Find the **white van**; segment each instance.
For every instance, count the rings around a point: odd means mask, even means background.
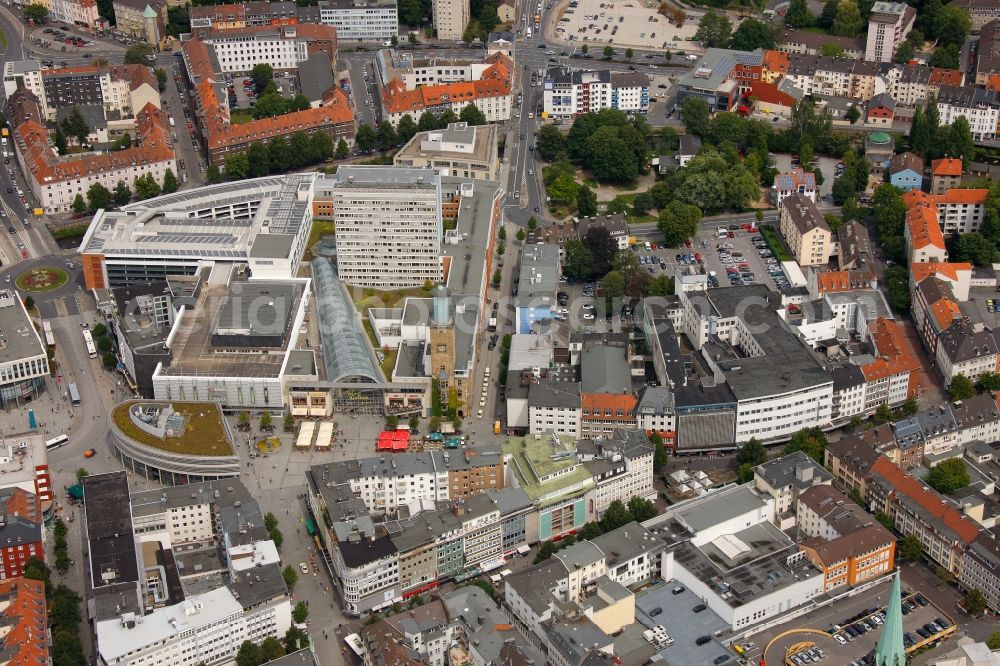
[[[644,249],[647,251],[651,251],[652,247],[651,248],[651,243],[648,241],[647,240],[644,244]]]

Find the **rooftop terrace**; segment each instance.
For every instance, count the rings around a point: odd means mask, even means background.
[[[135,405],[143,404],[143,401],[128,401],[120,404],[114,409],[112,415],[116,426],[126,435],[139,443],[171,453],[198,456],[228,456],[235,455],[221,411],[216,403],[202,402],[148,402],[150,406],[161,405],[171,405],[175,413],[184,419],[184,431],[176,436],[160,438],[142,429],[133,422],[129,414],[129,409]]]

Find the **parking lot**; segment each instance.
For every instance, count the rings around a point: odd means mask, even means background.
[[[257,97],[252,81],[249,77],[235,74],[230,77],[229,92],[229,104],[231,110],[250,110],[256,101]],[[287,99],[295,96],[299,89],[294,74],[290,72],[276,72],[274,82],[280,94]]]
[[[559,18],[557,25],[557,38],[573,42],[604,43],[656,49],[698,49],[697,44],[692,41],[703,12],[687,10],[682,26],[672,23],[663,15],[658,13],[659,3],[648,0],[644,2],[603,2],[599,0],[581,0],[576,7],[567,7]]]
[[[669,664],[731,664],[736,662],[735,656],[713,636],[729,628],[727,624],[692,592],[675,581],[653,586],[636,597],[636,617],[644,625],[651,629],[658,625],[666,630],[665,644],[660,653]]]
[[[785,624],[773,627],[750,638],[755,648],[747,652],[752,661],[760,659],[762,651],[774,637],[792,630],[806,630],[787,635],[770,645],[765,658],[768,663],[785,663],[786,655],[793,666],[815,663],[850,666],[860,666],[872,663],[868,659],[877,644],[890,585],[886,583],[856,596],[839,601]],[[905,647],[909,653],[948,636],[955,632],[953,618],[919,594],[908,594],[904,591],[903,626]],[[948,626],[931,627],[931,623],[942,621]]]

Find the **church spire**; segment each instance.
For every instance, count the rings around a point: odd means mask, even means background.
[[[904,647],[901,605],[901,597],[900,574],[898,569],[894,577],[887,607],[885,620],[882,626],[874,657],[874,666],[906,666],[906,656]]]

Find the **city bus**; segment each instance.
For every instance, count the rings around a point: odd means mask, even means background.
[[[51,451],[65,445],[69,443],[69,439],[67,435],[63,434],[56,437],[46,441],[46,447],[48,451]]]
[[[55,349],[56,344],[53,332],[51,326],[50,322],[46,320],[42,324],[43,329],[43,333],[45,340],[46,345],[51,349]]]
[[[77,387],[75,383],[69,383],[68,388],[69,397],[72,405],[81,405],[81,399]]]
[[[93,338],[90,330],[84,330],[83,335],[88,354],[91,359],[96,359],[98,356],[96,347],[93,341]]]

